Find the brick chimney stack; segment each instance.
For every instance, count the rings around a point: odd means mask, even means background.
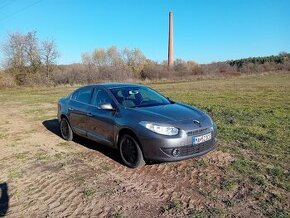
[[[168,66],[171,67],[174,65],[174,56],[173,39],[173,12],[170,11],[169,14],[169,33],[168,50]]]

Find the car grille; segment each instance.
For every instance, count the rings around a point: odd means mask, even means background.
[[[207,128],[203,128],[190,131],[187,132],[187,135],[190,136],[196,135],[208,132],[209,130],[210,132],[210,128],[208,126]]]
[[[214,145],[213,138],[212,140],[199,144],[195,145],[191,145],[179,147],[176,147],[177,150],[178,148],[179,150],[179,157],[184,156],[189,156],[191,155],[200,153],[211,149]],[[172,153],[173,149],[175,149],[175,148],[162,148],[162,150],[166,153],[171,156],[173,156]]]
[[[206,142],[196,145],[192,145],[181,147],[180,152],[180,156],[186,156],[194,154],[200,153],[204,151],[209,150],[213,145],[212,141],[211,140],[207,142]]]

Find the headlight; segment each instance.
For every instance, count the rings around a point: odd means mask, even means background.
[[[154,122],[152,122],[143,121],[139,123],[146,128],[154,132],[162,135],[166,135],[170,136],[177,135],[179,131],[178,128],[176,128],[170,125],[164,124],[152,123]]]

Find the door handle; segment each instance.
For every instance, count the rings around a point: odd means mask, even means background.
[[[73,111],[74,109],[71,107],[68,108],[69,111]]]
[[[92,117],[93,115],[93,114],[89,112],[89,113],[86,114],[87,116]]]

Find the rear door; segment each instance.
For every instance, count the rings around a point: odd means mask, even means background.
[[[113,107],[117,107],[116,106],[110,95],[109,95],[105,89],[100,88],[96,87],[93,94],[91,104],[89,107],[88,112],[88,117],[87,130],[88,128],[87,136],[95,140],[105,144],[110,145],[112,146],[114,141],[114,134],[115,116],[117,112],[101,109],[100,106],[102,104],[108,103],[112,104]]]
[[[87,115],[88,111],[89,104],[92,96],[93,87],[84,87],[77,90],[72,95],[68,110],[69,110],[69,117],[70,123],[74,131],[78,134],[82,135],[86,135],[86,130],[88,119]]]

